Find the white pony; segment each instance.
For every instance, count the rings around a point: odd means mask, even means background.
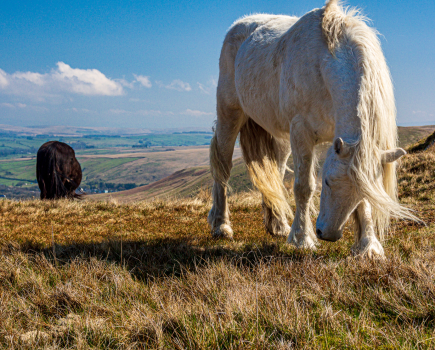
[[[345,222],[352,216],[356,228],[354,252],[372,256],[385,254],[375,232],[382,238],[389,225],[390,217],[416,219],[409,211],[398,204],[397,197],[395,161],[407,152],[396,147],[397,138],[396,113],[391,78],[376,34],[355,11],[345,12],[337,0],[330,0],[324,8],[311,11],[301,18],[262,14],[245,17],[235,22],[226,35],[221,52],[219,81],[217,91],[217,120],[210,150],[211,169],[214,180],[213,193],[213,206],[207,218],[214,237],[233,237],[226,197],[234,147],[238,135],[251,180],[263,195],[264,221],[266,228],[271,234],[288,236],[288,242],[297,246],[314,249],[318,239],[333,241],[340,239]],[[321,203],[315,234],[310,218],[310,207],[315,184],[313,147],[317,144],[335,140],[329,150],[323,169]],[[294,162],[296,211],[291,229],[286,219],[294,217],[287,201],[283,180],[287,161],[292,149]]]

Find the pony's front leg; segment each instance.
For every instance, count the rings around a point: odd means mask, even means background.
[[[211,171],[214,181],[212,192],[213,204],[208,216],[208,222],[211,228],[212,236],[216,238],[233,238],[233,232],[229,218],[229,212],[227,200],[227,188],[232,166],[232,158],[236,139],[243,121],[243,113],[239,110],[225,109],[218,104],[218,117],[216,125],[215,134],[211,141],[210,150],[210,163]]]
[[[293,155],[295,179],[294,188],[294,192],[296,204],[296,211],[290,234],[288,237],[287,242],[295,245],[301,248],[315,249],[317,244],[317,240],[310,217],[310,204],[315,188],[315,179],[314,172],[315,168],[314,159],[315,136],[310,127],[306,125],[303,117],[298,115],[292,120],[290,130],[290,138]]]
[[[377,238],[375,233],[373,224],[371,211],[371,207],[367,200],[363,200],[358,206],[354,214],[355,228],[355,242],[352,248],[352,252],[356,255],[366,256],[370,258],[379,257],[385,257],[383,248],[381,244]]]

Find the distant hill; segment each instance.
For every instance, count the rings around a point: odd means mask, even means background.
[[[45,126],[23,127],[1,124],[0,125],[0,133],[9,134],[14,134],[20,136],[35,136],[40,135],[63,136],[73,136],[80,137],[86,135],[139,135],[152,133],[152,131],[148,129],[139,129],[99,127],[83,127],[61,126]]]
[[[212,128],[179,128],[157,129],[131,128],[99,127],[85,127],[63,126],[31,126],[25,127],[2,124],[0,124],[0,134],[11,134],[21,136],[36,136],[40,135],[63,136],[79,137],[89,135],[93,135],[110,136],[114,135],[123,136],[155,134],[189,133],[202,132],[210,132]]]
[[[148,185],[135,188],[130,190],[112,193],[92,195],[87,197],[91,200],[105,200],[114,199],[121,203],[131,202],[156,198],[175,197],[188,197],[195,196],[202,189],[210,189],[213,182],[208,166],[187,168],[176,172],[158,181]],[[242,192],[253,188],[248,175],[242,157],[233,161],[233,167],[230,180],[230,185],[233,192]],[[419,127],[398,127],[400,147],[405,147],[416,143],[432,134],[435,128],[435,126],[423,126]],[[319,146],[317,150],[320,167],[323,163],[329,144],[324,144]],[[288,164],[292,168],[294,163],[290,156]],[[291,181],[291,174],[286,174],[286,181]]]

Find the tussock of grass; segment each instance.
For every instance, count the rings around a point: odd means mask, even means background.
[[[284,239],[268,237],[262,225],[261,196],[254,192],[234,195],[230,199],[235,241],[212,240],[206,220],[211,201],[208,191],[202,191],[193,199],[162,200],[121,205],[115,202],[27,201],[0,201],[0,344],[5,348],[150,349],[288,349],[373,348],[396,349],[433,348],[435,344],[435,250],[435,206],[433,201],[420,199],[422,189],[429,189],[433,160],[433,154],[417,153],[403,159],[400,177],[401,195],[427,221],[428,227],[402,222],[393,223],[392,231],[384,243],[387,259],[374,261],[350,257],[353,235],[346,230],[343,239],[335,243],[322,242],[317,252],[298,250],[287,245]]]
[[[409,154],[402,160],[398,181],[400,190],[399,195],[403,200],[415,203],[420,202],[433,202],[435,195],[435,145],[432,145],[424,152]],[[429,138],[433,136],[432,134]]]

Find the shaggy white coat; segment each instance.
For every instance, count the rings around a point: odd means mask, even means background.
[[[340,238],[346,221],[353,215],[356,230],[354,252],[372,255],[383,255],[383,250],[375,234],[382,236],[388,227],[391,216],[415,219],[409,211],[397,203],[395,161],[406,152],[396,148],[397,135],[395,103],[390,75],[376,34],[355,11],[346,13],[336,0],[330,0],[324,8],[312,10],[301,18],[261,14],[244,17],[231,26],[224,41],[219,64],[220,72],[217,93],[217,121],[210,151],[211,169],[215,182],[213,190],[213,205],[208,218],[214,236],[233,237],[226,198],[234,144],[239,133],[242,148],[251,178],[263,195],[266,228],[273,234],[288,235],[288,242],[301,247],[315,248],[317,240],[310,218],[310,204],[315,186],[313,147],[317,144],[336,139],[328,154],[323,170],[323,185],[316,233],[318,238],[334,241]],[[287,219],[292,217],[285,195],[282,183],[290,148],[294,158],[296,213],[290,230]]]

